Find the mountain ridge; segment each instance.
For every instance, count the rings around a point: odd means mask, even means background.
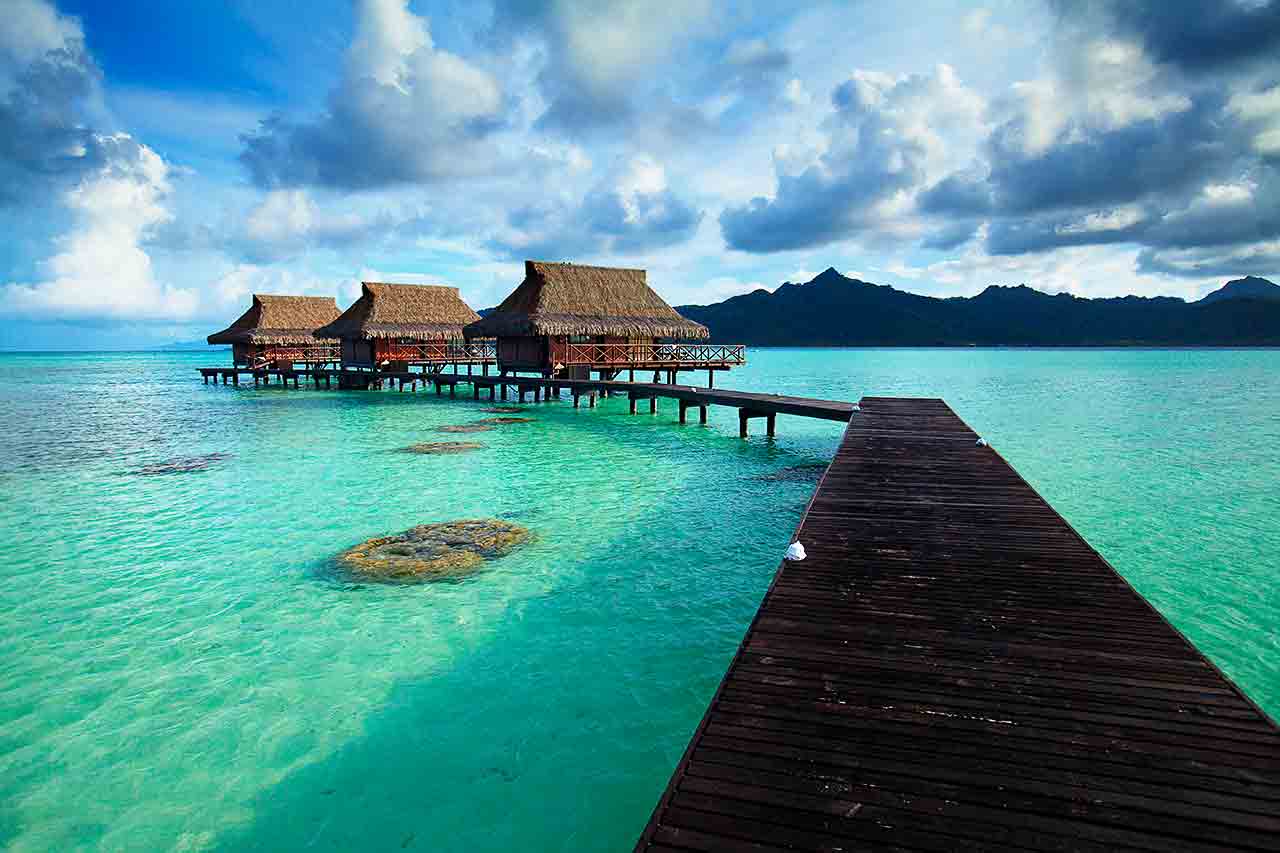
[[[675,306],[682,315],[708,326],[715,342],[773,346],[1280,346],[1280,286],[1257,277],[1233,280],[1195,303],[1168,296],[1143,297],[1134,295],[1091,299],[1070,294],[1049,295],[1023,284],[1014,286],[990,285],[973,297],[932,297],[847,277],[830,267],[806,283],[785,282],[772,292],[762,288],[712,304]]]

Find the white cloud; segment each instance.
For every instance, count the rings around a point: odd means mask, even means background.
[[[1145,215],[1142,209],[1136,205],[1128,205],[1117,208],[1090,213],[1077,220],[1057,226],[1057,232],[1064,234],[1076,234],[1126,230],[1142,221]]]
[[[763,289],[772,291],[777,285],[767,285],[757,280],[744,281],[732,276],[716,276],[707,281],[699,291],[704,299],[718,301]]]
[[[821,138],[811,144],[778,146],[773,153],[778,186],[772,198],[759,197],[742,206],[726,208],[719,220],[730,247],[756,253],[805,248],[852,240],[868,243],[899,240],[920,234],[921,226],[909,220],[916,194],[946,172],[971,159],[987,130],[985,98],[962,83],[952,67],[941,63],[929,74],[896,75],[858,68],[833,93],[834,112],[823,122]]]
[[[265,194],[260,203],[248,212],[243,222],[243,237],[247,254],[262,259],[288,257],[312,245],[339,246],[352,243],[368,233],[372,225],[355,212],[331,213],[321,210],[304,189],[272,190]]]
[[[53,6],[43,0],[5,0],[4,12],[0,17],[0,92],[12,82],[12,74],[44,56],[48,51],[60,49],[69,41],[83,40],[83,33],[78,19],[59,14]]]
[[[195,291],[171,287],[155,280],[149,255],[139,245],[148,231],[171,217],[163,202],[169,189],[167,165],[154,151],[123,134],[98,139],[111,156],[107,165],[67,194],[65,201],[75,218],[75,229],[61,239],[61,251],[43,263],[50,278],[37,284],[12,283],[4,286],[5,312],[72,319],[114,317],[135,320],[183,320],[195,314],[198,302]]]
[[[484,150],[484,141],[501,122],[504,99],[497,80],[485,70],[434,45],[425,19],[408,11],[407,0],[364,0],[359,9],[356,34],[347,52],[345,74],[329,97],[328,110],[314,120],[295,123],[278,116],[263,123],[256,134],[248,137],[241,158],[259,185],[270,187],[316,184],[347,189],[362,189],[481,173],[491,169],[496,153]]]
[[[1280,84],[1261,91],[1233,94],[1228,103],[1228,109],[1250,125],[1254,133],[1253,140],[1253,149],[1257,154],[1267,157],[1280,156]]]
[[[813,99],[812,96],[801,80],[796,77],[788,81],[784,90],[784,98],[790,103],[797,106],[807,106],[811,104]]]
[[[975,295],[992,284],[1009,285],[1025,284],[1047,293],[1066,293],[1093,298],[1124,294],[1167,295],[1194,299],[1211,287],[1214,281],[1211,277],[1176,279],[1142,272],[1137,265],[1138,250],[1130,247],[1096,246],[1079,246],[1019,255],[990,256],[975,243],[955,257],[918,267],[904,265],[895,271],[896,275],[929,283],[935,286],[926,289],[951,295]]]

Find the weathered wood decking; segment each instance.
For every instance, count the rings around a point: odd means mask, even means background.
[[[808,559],[783,564],[636,848],[640,850],[731,850],[984,849],[1105,850],[1280,849],[1280,730],[1152,608],[991,448],[976,445],[976,436],[941,400],[864,399],[797,532]]]

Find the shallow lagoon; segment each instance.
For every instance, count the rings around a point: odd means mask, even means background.
[[[400,447],[443,439],[438,427],[481,421],[489,404],[426,394],[203,387],[193,367],[227,358],[222,354],[0,355],[0,566],[0,847],[16,850],[348,850],[627,849],[646,819],[747,624],[813,488],[812,478],[769,475],[825,461],[838,443],[840,425],[780,417],[778,439],[737,440],[735,412],[713,408],[710,427],[678,426],[674,402],[633,418],[624,399],[574,411],[568,402],[529,406],[533,423],[495,425],[474,453],[407,455]],[[1280,708],[1280,351],[752,350],[749,366],[716,383],[731,388],[853,399],[868,393],[941,396],[999,449],[1113,564],[1274,716]],[[352,583],[331,558],[360,541],[423,523],[475,517],[503,518],[532,529],[537,539],[465,580],[420,585]],[[208,463],[154,475],[155,466],[196,457]]]

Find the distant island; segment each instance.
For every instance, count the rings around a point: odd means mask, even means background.
[[[769,346],[1280,346],[1280,285],[1252,276],[1234,280],[1194,303],[1171,297],[1125,297],[1090,299],[1064,294],[1050,295],[1026,286],[990,286],[975,297],[935,298],[846,277],[831,267],[805,284],[785,282],[772,292],[762,289],[709,305],[676,306],[679,313],[710,328],[713,341]]]

